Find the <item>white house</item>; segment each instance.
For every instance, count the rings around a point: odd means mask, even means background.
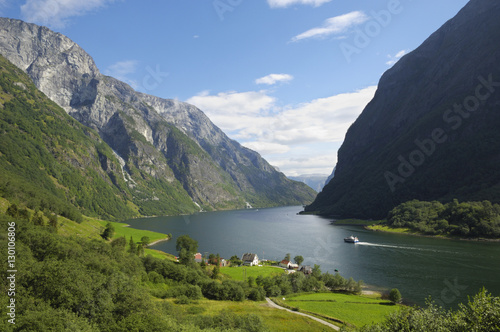
[[[241,259],[243,261],[243,265],[250,266],[256,266],[259,264],[259,260],[257,255],[256,254],[248,253],[244,253]]]
[[[288,269],[290,268],[290,264],[293,264],[290,261],[286,260],[282,260],[279,264],[279,266],[284,268]]]

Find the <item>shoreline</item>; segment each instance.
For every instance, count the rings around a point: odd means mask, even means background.
[[[449,240],[467,241],[474,242],[487,242],[500,243],[500,238],[493,239],[487,238],[465,238],[448,235],[432,235],[415,232],[413,232],[408,229],[405,231],[402,230],[406,228],[391,228],[385,225],[379,225],[384,227],[383,229],[379,228],[372,227],[378,225],[357,225],[362,226],[367,230],[374,232],[382,232],[396,234],[401,234],[414,236],[431,238]]]
[[[160,239],[152,242],[147,246],[148,248],[159,243],[169,241],[170,239],[170,237],[168,237],[166,238]]]

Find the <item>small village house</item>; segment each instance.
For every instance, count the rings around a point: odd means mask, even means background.
[[[246,266],[256,266],[259,264],[259,260],[257,255],[256,254],[248,253],[244,253],[241,259],[243,263],[242,264]]]
[[[304,273],[306,275],[312,274],[312,267],[308,265],[304,266],[301,266],[299,270],[299,271]]]
[[[194,255],[195,261],[195,262],[200,263],[202,262],[202,255],[201,253],[197,253]]]
[[[290,261],[286,260],[282,260],[279,264],[279,266],[284,268],[288,269],[290,268],[290,264],[293,264]]]

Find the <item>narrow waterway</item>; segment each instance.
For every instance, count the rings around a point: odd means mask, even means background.
[[[228,258],[233,255],[241,256],[245,252],[256,253],[260,259],[281,260],[288,252],[292,256],[301,255],[305,258],[304,265],[319,264],[323,272],[329,271],[333,274],[336,268],[344,277],[352,277],[356,280],[362,279],[370,287],[383,289],[398,288],[408,302],[421,305],[425,305],[425,300],[429,295],[440,304],[447,307],[455,307],[461,302],[467,302],[467,297],[476,294],[483,285],[494,295],[500,296],[500,243],[451,240],[367,231],[361,227],[349,226],[333,226],[330,219],[308,215],[296,215],[303,208],[299,207],[288,207],[203,213],[187,216],[149,218],[127,221],[132,227],[166,233],[171,233],[174,237],[173,241],[159,243],[153,248],[175,254],[175,240],[178,236],[187,234],[198,241],[200,253],[218,253],[223,257]],[[360,242],[356,244],[344,243],[343,238],[351,235],[358,236]]]

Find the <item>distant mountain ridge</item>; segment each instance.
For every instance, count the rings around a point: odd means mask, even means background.
[[[307,175],[289,176],[289,178],[295,181],[299,181],[302,182],[306,184],[317,192],[321,191],[325,185],[328,177],[328,175],[320,174],[305,174]]]
[[[344,142],[338,153],[338,160],[335,176],[313,203],[305,210],[343,217],[376,218],[385,218],[389,210],[401,203],[412,199],[450,201],[455,198],[462,200],[486,200],[500,202],[500,98],[500,2],[495,0],[471,0],[456,16],[445,24],[414,51],[405,56],[382,76],[375,96],[347,132]]]
[[[47,28],[12,19],[0,18],[0,54],[27,73],[39,89],[81,123],[97,131],[100,137],[111,147],[122,164],[124,179],[131,178],[127,183],[135,196],[159,205],[172,204],[173,202],[159,201],[154,189],[156,181],[164,187],[180,188],[192,198],[191,206],[184,207],[180,212],[188,213],[198,209],[208,210],[234,208],[244,208],[247,202],[256,207],[302,204],[311,202],[316,194],[303,184],[289,180],[282,173],[278,172],[257,153],[228,138],[221,130],[212,123],[204,113],[192,105],[174,100],[164,99],[134,91],[130,86],[114,78],[102,75],[89,55],[80,47],[68,38]],[[134,193],[134,181],[142,181],[148,190],[140,190]]]

